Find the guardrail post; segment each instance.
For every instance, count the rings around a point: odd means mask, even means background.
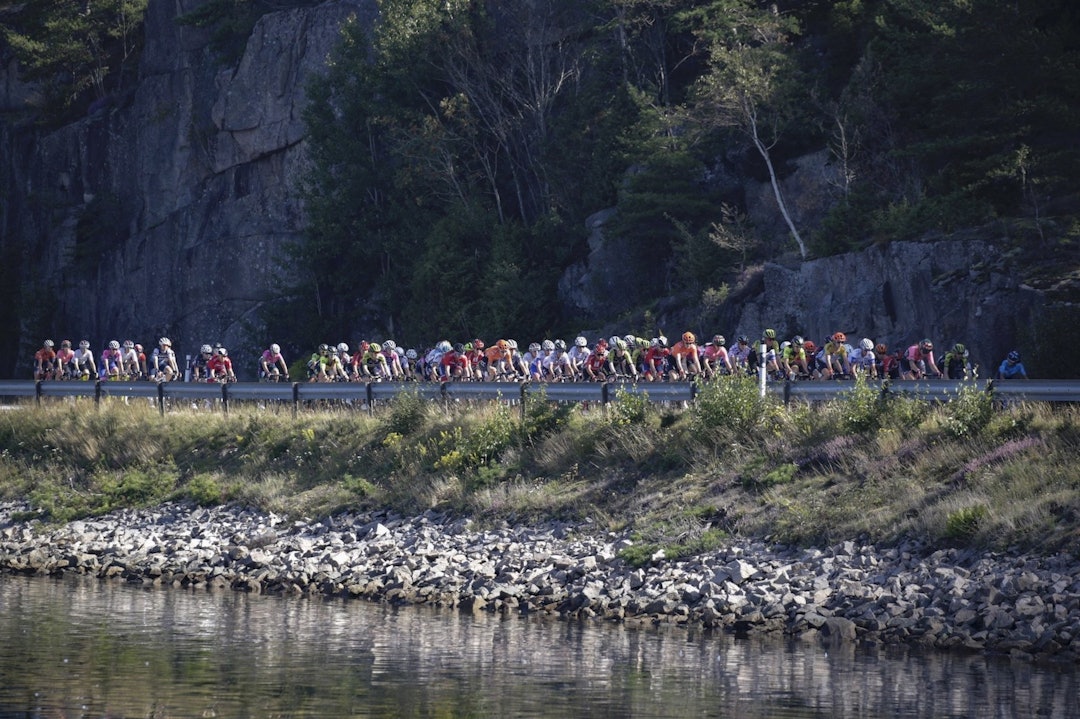
[[[524,425],[526,417],[526,410],[525,405],[527,392],[526,391],[527,385],[529,384],[528,380],[520,383],[519,391],[520,393],[520,423],[524,432]]]
[[[164,417],[165,413],[165,382],[158,382],[156,387],[157,393],[157,402],[160,416]]]
[[[790,403],[791,393],[791,381],[789,377],[785,379],[783,394],[783,402],[786,408]]]
[[[369,416],[373,416],[374,412],[373,402],[374,394],[372,387],[372,382],[370,381],[365,382],[365,388],[366,400]]]
[[[890,395],[890,382],[888,378],[882,379],[880,394],[880,402],[885,402],[888,398],[889,393]]]
[[[36,403],[39,407],[41,405],[42,391],[42,382],[39,380],[35,382],[35,397]]]
[[[228,415],[229,413],[228,386],[228,382],[223,382],[221,385],[221,389],[224,414]]]
[[[298,415],[299,401],[299,391],[300,383],[295,381],[292,385],[293,409],[293,416],[295,419]]]
[[[602,414],[606,419],[608,412],[608,404],[610,397],[609,386],[610,388],[610,382],[604,382],[601,387],[601,400]]]

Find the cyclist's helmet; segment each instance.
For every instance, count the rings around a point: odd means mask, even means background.
[[[875,348],[876,353],[885,354],[887,351],[887,345],[884,343],[878,343]]]
[[[171,346],[171,341],[169,338],[165,337],[161,337],[159,340],[159,345],[170,346]]]
[[[584,336],[577,336],[574,341],[575,346],[580,347],[586,347],[588,343]]]
[[[417,359],[418,355],[417,351],[413,348],[411,348],[407,350],[406,349],[405,353],[406,359],[413,360]]]
[[[337,350],[340,352],[346,353],[349,351],[349,347],[347,343],[342,342],[337,345]]]
[[[497,341],[496,345],[498,349],[505,350],[509,348],[509,344],[506,339],[501,339]]]
[[[219,347],[217,350],[217,354],[223,357],[228,355],[227,348],[223,347]]]
[[[270,345],[270,350],[272,354],[280,354],[281,350],[280,346],[278,344],[274,343]]]
[[[605,338],[601,338],[597,341],[596,346],[598,350],[602,350],[608,347],[608,342]]]
[[[383,347],[378,343],[372,343],[369,345],[369,349],[372,353],[377,354],[381,352]]]
[[[203,344],[200,349],[200,354],[212,354],[213,351],[211,345],[207,344]],[[319,351],[323,351],[324,346],[321,346]]]
[[[557,347],[557,343],[549,339],[546,339],[541,343],[540,348],[544,351],[552,351]]]
[[[554,349],[564,351],[567,349],[567,345],[565,341],[560,339],[554,341]]]
[[[615,346],[620,350],[626,351],[627,345],[625,340],[621,338],[615,338]]]
[[[834,333],[831,338],[834,343],[842,343],[846,342],[846,336],[843,332],[839,332]]]
[[[80,348],[85,350],[90,348],[90,344],[88,340],[82,340],[79,344]]]
[[[804,343],[804,338],[800,335],[796,335],[792,338],[791,343],[796,346],[804,346],[805,342]]]
[[[465,343],[464,348],[465,352],[470,352],[474,350],[474,346],[473,346],[472,342]],[[384,347],[386,346],[384,342]]]
[[[919,344],[920,350],[924,352],[929,352],[933,350],[933,344],[931,340],[927,338],[922,340]]]
[[[1019,352],[1015,350],[1008,352],[1007,359],[1008,361],[1015,364],[1021,361],[1021,356]]]
[[[805,351],[809,353],[813,353],[817,350],[815,343],[811,340],[805,340],[803,346]]]
[[[745,335],[741,335],[737,338],[737,342],[741,344],[748,344],[749,342],[748,337]]]
[[[967,356],[967,350],[965,346],[961,343],[956,343],[952,349],[952,353],[961,356]]]
[[[394,340],[388,339],[383,342],[383,346],[385,349],[396,350],[396,344]]]
[[[518,346],[515,340],[514,339],[511,339],[507,340],[507,345],[510,349],[517,350]]]
[[[54,342],[50,339],[46,339],[43,344],[46,347],[51,348],[54,346]]]
[[[460,354],[464,352],[465,348],[464,344],[463,344],[459,342],[454,345],[454,351]]]
[[[666,336],[661,335],[657,339],[660,347],[668,347],[668,340]]]
[[[683,333],[682,337],[682,341],[686,344],[692,344],[696,343],[696,336],[692,332],[688,331]]]
[[[400,357],[405,355],[405,350],[403,347],[399,346],[395,346],[394,348],[394,352]]]
[[[137,343],[135,343],[134,348],[137,352],[142,352],[144,348],[141,344]]]
[[[70,348],[72,344],[70,340],[63,340],[60,346],[66,348]]]
[[[623,338],[628,346],[635,346],[637,338],[631,334],[626,334]]]
[[[120,345],[118,341],[114,340],[111,340],[108,345],[110,349],[116,350],[120,348]]]
[[[860,343],[861,349],[868,351],[874,349],[874,342],[869,338],[863,338]]]
[[[621,339],[614,335],[609,337],[607,341],[609,347],[613,347],[616,346],[619,339]]]
[[[129,339],[130,340],[125,340],[123,343],[123,347],[127,349],[131,349],[134,348],[134,343],[133,341]]]
[[[715,346],[724,346],[726,343],[726,339],[723,335],[717,334],[712,339],[712,344]]]
[[[328,344],[324,343],[323,343],[318,346],[318,352],[322,354],[328,353],[329,349],[329,348]]]
[[[792,343],[789,341],[783,341],[780,346],[781,350],[785,350],[790,347]]]
[[[529,352],[535,356],[537,353],[541,351],[541,344],[536,342],[532,342],[529,346]]]
[[[445,353],[451,351],[452,347],[448,340],[442,340],[436,345],[436,349],[441,352]]]
[[[776,339],[776,334],[775,329],[769,328],[764,330],[762,337],[762,339]]]
[[[486,346],[484,342],[480,339],[474,339],[473,344],[475,349],[479,350],[483,350]]]

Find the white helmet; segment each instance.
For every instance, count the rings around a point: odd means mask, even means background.
[[[347,343],[342,342],[337,345],[337,350],[340,352],[347,352],[349,351],[349,347]]]
[[[89,341],[87,340],[81,340],[79,344],[79,347],[84,350],[89,349],[90,345]]]
[[[417,351],[411,347],[410,349],[406,350],[405,355],[408,360],[413,360],[417,359]]]
[[[171,346],[171,341],[169,338],[165,337],[161,337],[159,340],[159,345]]]
[[[200,354],[212,354],[213,350],[210,344],[203,344],[200,349]]]
[[[123,344],[123,347],[129,349],[134,348],[134,343],[133,341],[129,339],[130,340],[125,340]]]
[[[588,343],[584,336],[577,336],[574,341],[575,346],[580,347],[586,347]]]
[[[217,352],[220,356],[227,356],[227,349],[224,347],[218,347]]]
[[[637,338],[631,334],[626,334],[623,338],[628,346],[634,346]]]
[[[666,336],[661,335],[657,338],[658,342],[661,347],[667,347],[668,345],[668,340]]]
[[[274,343],[272,344],[271,344],[269,349],[272,354],[280,354],[281,350],[280,346],[278,344]]]
[[[869,338],[863,338],[860,343],[861,348],[868,351],[874,349],[874,345],[873,341]]]
[[[508,339],[507,342],[509,348],[514,350],[518,350],[518,345],[514,339]]]
[[[541,350],[541,344],[536,342],[532,342],[529,346],[529,352],[535,355],[535,354]]]
[[[50,348],[54,346],[54,342],[50,339],[46,339],[43,344],[45,347],[49,347]]]
[[[394,340],[388,339],[382,343],[384,349],[396,350],[396,344]]]
[[[395,345],[392,349],[399,357],[405,355],[405,350],[403,347]]]
[[[449,352],[453,349],[451,345],[448,340],[442,340],[436,345],[436,349],[441,352],[445,353]]]
[[[118,341],[114,340],[113,340],[109,342],[109,348],[115,350],[120,348],[120,345]]]

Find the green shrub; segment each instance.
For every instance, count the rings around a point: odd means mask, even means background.
[[[949,513],[946,518],[945,536],[950,539],[957,540],[967,540],[974,536],[989,515],[989,510],[983,503],[962,508]]]
[[[646,393],[642,394],[631,393],[620,387],[616,392],[614,403],[610,404],[608,417],[612,424],[619,425],[644,424],[651,409],[651,404]]]
[[[736,433],[749,435],[772,424],[780,407],[779,401],[769,392],[762,398],[758,383],[753,377],[722,377],[703,385],[697,395],[693,408],[695,420],[704,426],[715,427],[725,427]]]
[[[887,403],[876,388],[870,386],[867,382],[864,375],[858,374],[855,379],[852,389],[842,397],[842,422],[845,429],[851,432],[865,432],[875,430],[882,426],[887,408]]]
[[[225,499],[225,492],[214,475],[206,473],[198,473],[182,488],[182,495],[202,506],[212,506],[222,503]]]
[[[958,438],[978,434],[983,428],[987,426],[994,415],[993,400],[990,394],[979,389],[975,384],[962,386],[957,397],[947,402],[943,410],[945,414],[941,423],[948,434]]]
[[[421,396],[418,390],[400,392],[390,403],[389,411],[385,416],[385,428],[389,434],[395,434],[405,437],[413,434],[425,426],[430,407],[429,402]]]
[[[525,441],[531,443],[553,434],[567,425],[576,405],[569,403],[559,403],[547,401],[546,387],[541,387],[540,391],[526,393],[524,419],[522,434]]]

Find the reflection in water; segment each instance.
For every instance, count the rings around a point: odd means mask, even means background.
[[[705,716],[760,717],[920,717],[1071,716],[1078,705],[1077,668],[1051,668],[963,654],[920,655],[895,649],[872,649],[791,642],[776,638],[748,639],[676,628],[640,629],[593,622],[577,623],[538,617],[500,617],[412,607],[398,609],[361,602],[142,589],[90,580],[0,577],[0,717],[428,717],[587,716],[682,717]]]

